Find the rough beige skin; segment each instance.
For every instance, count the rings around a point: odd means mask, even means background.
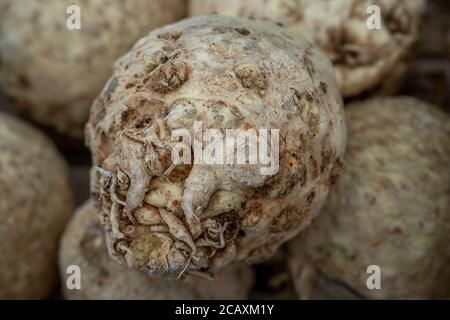
[[[292,259],[300,259],[299,265],[305,264],[301,257],[304,253],[311,262],[303,271],[294,270],[297,276],[305,279],[304,290],[308,290],[308,273],[313,274],[314,266],[331,278],[342,282],[367,298],[425,298],[448,297],[450,293],[450,174],[450,116],[429,105],[409,97],[375,99],[350,105],[346,110],[349,134],[344,170],[340,181],[332,191],[321,214],[304,235],[292,243]],[[370,265],[378,265],[381,269],[381,290],[368,290],[366,286],[367,275],[366,268]]]
[[[331,64],[321,53],[301,38],[269,22],[256,22],[240,18],[211,16],[193,18],[158,29],[139,41],[130,52],[116,63],[114,74],[94,104],[87,128],[87,137],[96,169],[92,175],[93,190],[101,207],[100,217],[107,234],[108,249],[112,257],[131,268],[139,268],[150,274],[179,275],[183,273],[214,272],[234,261],[259,262],[271,256],[282,243],[296,235],[317,213],[339,171],[345,146],[345,126],[341,98],[334,81]],[[171,132],[178,128],[193,129],[193,122],[202,120],[203,128],[228,129],[280,129],[279,171],[273,176],[259,174],[260,165],[178,165],[172,171],[171,151],[175,142],[171,140]]]
[[[57,265],[56,260],[58,239],[72,211],[72,196],[68,176],[68,170],[64,161],[50,141],[39,132],[16,119],[0,112],[0,254],[0,299],[39,299],[47,297],[56,283],[57,275]]]
[[[246,299],[253,283],[253,274],[250,268],[242,265],[229,267],[221,272],[215,280],[199,279],[186,279],[181,282],[150,278],[139,271],[127,269],[112,261],[108,255],[104,240],[104,234],[101,230],[93,202],[88,200],[75,214],[62,237],[60,249],[60,271],[65,298],[74,299],[143,299],[147,300],[164,299]],[[70,264],[80,266],[81,276],[81,290],[69,290],[65,284],[72,273],[67,273],[67,268]]]
[[[341,91],[344,96],[355,96],[370,89],[391,92],[395,90],[407,66],[408,57],[418,39],[419,26],[424,5],[424,0],[377,0],[373,1],[357,0],[233,0],[226,1],[217,0],[190,0],[190,15],[206,14],[215,12],[222,15],[236,15],[271,20],[285,25],[289,30],[299,33],[320,47],[332,61],[336,69],[337,80]],[[381,8],[382,29],[369,30],[366,23],[369,16],[366,8],[371,4],[377,5]]]
[[[185,17],[185,0],[143,0],[133,1],[111,0],[0,0],[0,91],[11,98],[25,114],[40,123],[55,128],[58,132],[82,139],[84,125],[87,121],[90,105],[110,75],[114,61],[131,47],[137,39],[155,28],[167,23],[171,23]],[[66,21],[69,16],[66,10],[69,5],[79,5],[81,12],[81,30],[69,30],[66,26]]]

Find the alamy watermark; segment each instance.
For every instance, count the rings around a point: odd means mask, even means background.
[[[279,129],[226,129],[224,135],[220,130],[210,128],[203,130],[203,125],[201,121],[195,121],[192,131],[185,128],[181,128],[173,130],[171,136],[172,142],[176,142],[172,152],[172,161],[175,165],[182,164],[232,165],[243,165],[245,164],[260,165],[260,175],[273,175],[277,173],[279,168]],[[191,149],[193,152],[193,160]]]
[[[80,30],[81,28],[81,10],[79,6],[77,5],[69,5],[66,9],[66,13],[69,15],[66,20],[66,25],[67,29],[72,30]]]
[[[376,5],[368,5],[365,12],[369,15],[366,21],[366,25],[369,30],[382,29],[382,21],[381,10],[380,6]],[[77,5],[70,5],[65,9],[68,16],[66,20],[66,25],[69,30],[81,30],[81,8]]]
[[[77,265],[69,265],[66,269],[66,273],[69,275],[66,280],[66,285],[67,289],[72,290],[81,290],[81,270],[79,266]]]
[[[369,5],[366,10],[366,12],[369,16],[366,21],[366,25],[369,30],[380,29],[382,29],[382,27],[381,8],[377,5]]]
[[[366,273],[370,275],[367,279],[366,281],[366,285],[369,290],[380,290],[381,288],[381,268],[377,265],[369,265],[366,270]]]

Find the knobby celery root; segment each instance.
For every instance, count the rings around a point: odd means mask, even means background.
[[[216,280],[198,279],[192,280],[187,278],[182,281],[171,281],[149,277],[139,271],[127,269],[111,260],[108,254],[104,241],[104,234],[100,226],[93,201],[88,201],[78,209],[68,226],[61,240],[59,265],[64,295],[69,299],[141,299],[145,300],[166,299],[246,299],[253,283],[253,274],[251,268],[243,265],[229,267],[219,273]],[[68,278],[72,273],[67,271],[70,265],[75,265],[80,268],[81,276],[81,290],[69,289],[66,284]]]
[[[421,0],[280,0],[249,0],[245,1],[235,0],[224,1],[218,0],[190,0],[190,15],[208,14],[213,12],[224,15],[253,17],[259,19],[267,19],[283,24],[290,30],[301,34],[321,48],[332,61],[335,68],[338,82],[341,91],[344,96],[354,96],[369,90],[376,90],[386,93],[394,92],[407,68],[410,56],[418,39],[421,19],[424,9],[425,1]],[[367,28],[367,22],[373,11],[367,12],[368,5],[379,5],[382,24],[381,29],[371,29]]]
[[[349,138],[341,179],[330,193],[324,209],[308,230],[291,244],[291,263],[301,296],[314,290],[309,282],[314,276],[314,269],[318,269],[326,276],[342,283],[367,298],[383,298],[392,299],[449,297],[450,293],[450,245],[450,117],[435,107],[408,97],[374,99],[349,105],[347,109],[348,134]],[[366,284],[369,275],[366,268],[371,265],[379,266],[381,270],[381,290],[369,290]]]
[[[42,299],[47,297],[56,284],[57,276],[57,252],[58,240],[72,211],[72,195],[70,187],[68,169],[63,159],[49,140],[42,134],[24,123],[4,113],[0,113],[0,250],[1,254],[0,263],[0,299]]]
[[[114,61],[123,54],[142,36],[158,26],[177,21],[185,16],[185,0],[142,0],[138,1],[106,0],[89,1],[85,0],[25,0],[21,1],[3,0],[0,3],[0,91],[12,99],[20,110],[37,122],[50,127],[61,133],[77,138],[82,138],[84,126],[88,118],[90,105],[111,73]],[[66,20],[73,21],[65,11],[71,5],[78,5],[80,10],[81,29],[70,30],[66,25]]]
[[[341,97],[336,86],[332,66],[322,53],[300,37],[268,22],[260,22],[234,17],[205,16],[193,18],[155,30],[137,42],[131,51],[117,62],[113,76],[93,105],[87,129],[87,138],[93,157],[92,186],[100,207],[100,217],[106,233],[109,253],[115,260],[132,268],[138,268],[149,274],[179,276],[184,273],[216,272],[234,261],[259,262],[271,256],[282,243],[293,237],[308,224],[321,207],[330,186],[338,176],[345,145],[346,132]],[[186,128],[196,140],[192,131],[195,121],[201,121],[204,129],[217,129],[225,135],[225,129],[279,129],[279,170],[273,175],[262,175],[260,164],[212,165],[199,163],[171,166],[171,149],[175,148],[171,136],[175,129]],[[199,155],[192,147],[193,158]]]

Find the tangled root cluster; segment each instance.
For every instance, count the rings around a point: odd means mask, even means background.
[[[169,299],[247,299],[254,280],[254,275],[250,267],[242,264],[233,265],[223,269],[218,273],[213,282],[207,279],[200,279],[192,277],[186,277],[182,280],[162,279],[150,277],[139,271],[125,268],[111,260],[107,252],[104,240],[104,234],[100,227],[95,207],[92,201],[88,201],[75,212],[62,237],[59,252],[59,262],[60,274],[66,279],[71,275],[67,273],[67,267],[75,265],[80,267],[82,274],[79,290],[71,290],[63,286],[64,297],[68,299],[87,299],[91,300],[106,299],[131,299],[146,300]]]

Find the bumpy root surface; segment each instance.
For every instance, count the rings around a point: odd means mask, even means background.
[[[327,202],[318,218],[300,237],[291,243],[291,262],[301,296],[306,293],[303,289],[308,288],[307,280],[303,285],[302,275],[314,273],[315,268],[327,277],[343,284],[367,298],[398,299],[408,299],[449,298],[450,271],[448,265],[450,258],[450,117],[433,106],[409,97],[371,99],[349,105],[346,111],[349,131],[349,140],[341,179],[330,193]],[[369,266],[378,266],[381,278],[381,290],[370,290],[367,286],[367,280],[375,271],[366,272]]]
[[[258,262],[271,256],[280,245],[303,229],[317,213],[339,172],[345,145],[345,126],[342,110],[342,100],[336,86],[331,65],[321,53],[304,40],[270,23],[256,22],[238,18],[202,17],[186,20],[154,31],[136,43],[132,50],[117,62],[113,76],[93,105],[86,136],[96,165],[93,171],[93,189],[100,207],[100,217],[106,232],[108,249],[112,257],[131,268],[138,268],[147,273],[178,277],[190,273],[214,273],[234,261]],[[213,142],[207,139],[208,129],[214,129],[225,137],[228,128],[264,135],[259,129],[279,129],[279,143],[271,133],[267,153],[279,147],[279,152],[272,161],[280,166],[271,174],[262,174],[266,164],[209,163],[211,153],[206,152]],[[179,129],[186,129],[191,139],[204,143],[203,150],[183,138],[182,142],[170,136]],[[188,155],[193,162],[174,165],[174,158]],[[176,148],[179,144],[185,145],[182,156]],[[202,129],[195,131],[196,122],[201,121]],[[232,151],[242,146],[237,142]]]
[[[391,93],[396,90],[407,68],[419,36],[419,32],[425,5],[425,0],[265,0],[230,0],[226,1],[218,0],[191,0],[190,5],[190,14],[194,15],[215,13],[226,15],[252,17],[258,19],[267,19],[282,24],[288,29],[302,35],[322,49],[331,60],[335,68],[339,87],[344,96],[355,96],[363,93],[372,92]]]

